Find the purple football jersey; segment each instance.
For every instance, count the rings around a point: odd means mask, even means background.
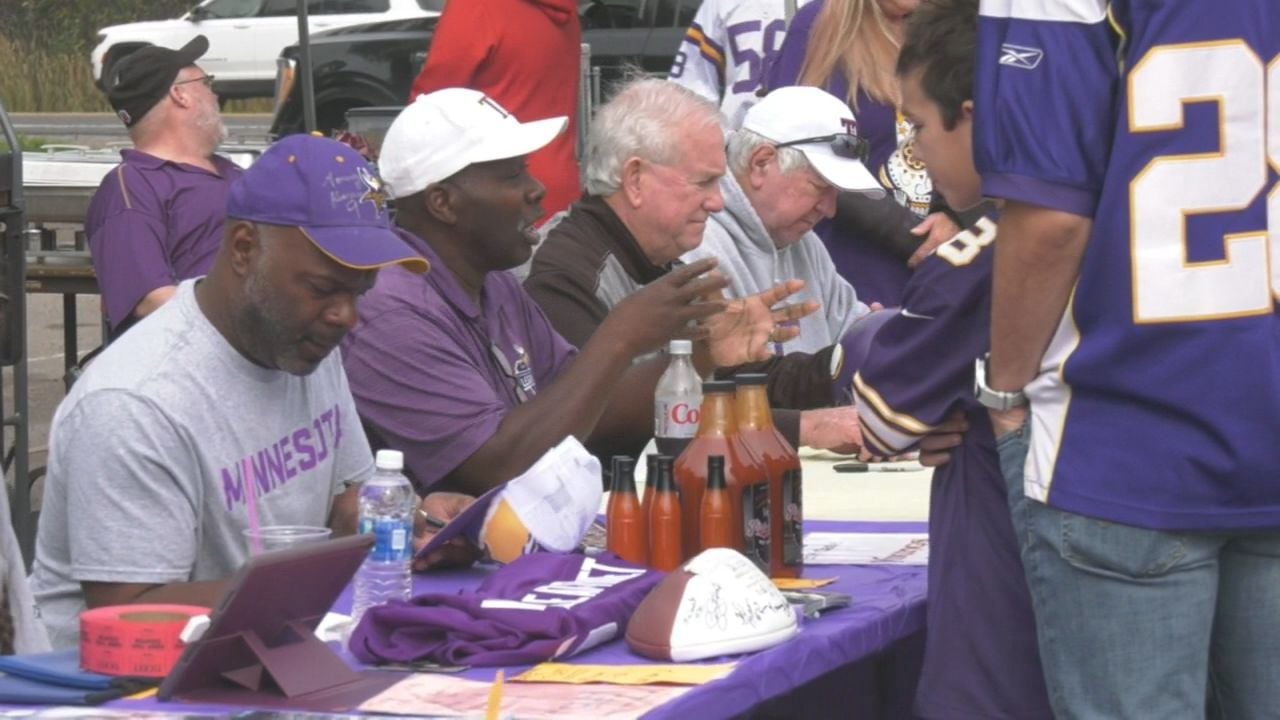
[[[1280,526],[1280,458],[1273,438],[1280,421],[1280,322],[1275,311],[1280,281],[1276,263],[1280,137],[1275,120],[1280,101],[1280,4],[1273,0],[1151,2],[1138,0],[983,1],[975,79],[974,159],[983,177],[984,194],[1089,217],[1093,222],[1075,292],[1043,360],[1041,373],[1027,388],[1033,415],[1025,494],[1062,510],[1130,525],[1165,530],[1222,530]]]
[[[578,554],[533,553],[496,570],[473,591],[450,594],[424,594],[405,602],[394,602],[368,610],[350,638],[350,651],[365,663],[429,661],[450,665],[493,666],[527,664],[565,657],[622,636],[628,620],[642,600],[664,575],[606,554],[594,558]]]
[[[988,415],[973,397],[973,363],[989,346],[990,284],[995,223],[983,218],[971,229],[957,235],[923,263],[905,289],[903,308],[877,331],[855,380],[855,393],[867,447],[885,456],[912,448],[924,434],[958,408],[965,412],[971,428],[949,462],[935,470],[930,496],[927,634],[924,660],[915,711],[924,718],[972,717],[1022,719],[1052,718],[1042,675],[1032,609]]]

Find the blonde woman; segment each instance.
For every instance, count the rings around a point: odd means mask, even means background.
[[[767,88],[795,85],[817,86],[848,102],[856,122],[856,133],[870,142],[867,166],[888,190],[889,200],[879,201],[844,193],[834,222],[816,229],[828,248],[839,272],[852,282],[862,299],[896,306],[911,271],[902,259],[915,253],[915,258],[953,235],[960,228],[943,213],[928,214],[934,199],[931,185],[922,163],[914,160],[909,135],[910,128],[897,111],[899,99],[894,73],[905,20],[919,4],[919,0],[818,0],[802,7],[795,15],[782,46],[767,74]]]

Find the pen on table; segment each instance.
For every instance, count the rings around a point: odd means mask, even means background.
[[[447,522],[435,517],[420,507],[417,510],[418,514],[422,517],[428,527],[437,530],[443,529],[447,524]]]
[[[836,472],[849,473],[880,472],[914,472],[922,469],[917,467],[909,467],[894,465],[889,465],[871,464],[863,462],[846,462],[834,464],[833,468]]]

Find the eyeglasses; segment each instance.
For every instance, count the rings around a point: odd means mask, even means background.
[[[215,76],[210,74],[206,74],[201,77],[180,81],[173,83],[174,86],[197,82],[203,83],[207,88],[212,89]]]
[[[865,163],[869,156],[869,143],[866,139],[850,133],[838,133],[834,134],[799,139],[776,144],[775,147],[779,148],[810,144],[829,144],[832,151],[837,157],[858,160]]]

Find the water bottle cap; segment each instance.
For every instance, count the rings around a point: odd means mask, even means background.
[[[375,458],[375,465],[378,470],[401,471],[404,466],[404,457],[402,451],[387,449],[377,450]]]
[[[689,340],[682,340],[678,339],[670,341],[668,349],[669,354],[676,355],[690,355],[692,352],[692,342]]]

